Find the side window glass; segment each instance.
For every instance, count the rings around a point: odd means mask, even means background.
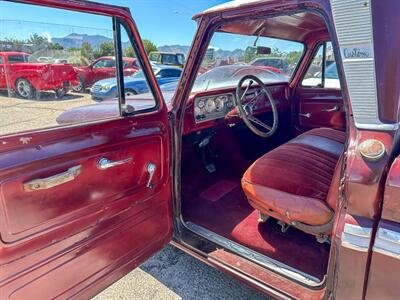
[[[326,42],[320,46],[314,57],[312,62],[309,67],[304,77],[302,82],[302,86],[307,87],[330,88],[336,89],[340,89],[340,83],[337,70],[336,63],[331,42]]]
[[[6,14],[0,14],[0,55],[6,65],[0,75],[0,99],[3,106],[0,111],[0,135],[68,125],[73,124],[86,123],[119,116],[118,90],[115,83],[116,69],[106,72],[100,72],[92,66],[93,61],[100,59],[96,66],[104,64],[102,57],[110,57],[115,59],[115,49],[112,17],[97,15],[6,1],[0,1],[0,11],[21,12],[16,19],[9,19]],[[100,108],[106,100],[110,102],[106,112]],[[86,24],[95,24],[90,27]]]
[[[136,59],[135,63],[136,63],[138,67],[124,70],[124,90],[126,105],[126,112],[136,112],[140,110],[148,110],[153,109],[156,105],[156,101],[149,85],[147,76],[143,70],[140,62]],[[137,57],[134,43],[125,27],[121,25],[121,42],[124,59],[131,59]],[[156,72],[154,68],[152,72]]]

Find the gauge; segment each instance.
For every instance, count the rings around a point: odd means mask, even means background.
[[[198,108],[200,108],[200,109],[204,108],[205,104],[205,100],[199,100],[197,104]]]
[[[199,107],[195,107],[195,114],[196,116],[201,114],[201,109]]]
[[[213,98],[209,98],[209,100],[208,98],[205,104],[205,109],[207,113],[211,113],[215,111],[216,107],[216,104]]]
[[[225,95],[221,96],[220,96],[215,99],[216,109],[218,111],[222,111],[226,102],[228,101],[228,97]]]

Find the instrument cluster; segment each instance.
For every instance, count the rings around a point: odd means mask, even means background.
[[[218,119],[224,117],[234,106],[234,95],[230,93],[226,94],[222,94],[210,96],[200,97],[196,98],[194,102],[194,112],[196,123],[212,120]]]

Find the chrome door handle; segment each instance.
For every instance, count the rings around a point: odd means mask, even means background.
[[[298,115],[306,118],[310,118],[311,117],[311,113],[299,113]]]
[[[321,109],[321,112],[333,112],[338,111],[340,110],[340,106],[338,105],[336,105],[331,108],[325,108]]]
[[[97,165],[98,169],[103,170],[124,164],[130,162],[132,159],[132,157],[130,157],[125,159],[117,161],[112,161],[106,158],[102,158],[99,160]]]
[[[153,177],[156,169],[156,165],[154,163],[150,162],[147,166],[147,171],[149,175],[148,181],[146,186],[148,186],[146,187],[152,189],[154,186],[152,182]]]
[[[80,174],[81,174],[82,169],[82,165],[78,165],[68,169],[67,171],[45,178],[35,179],[24,183],[23,185],[24,189],[26,192],[30,192],[39,190],[48,189],[62,184],[73,180]]]

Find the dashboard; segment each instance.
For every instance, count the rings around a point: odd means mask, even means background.
[[[235,107],[235,101],[233,93],[227,93],[225,94],[221,94],[213,96],[209,96],[199,97],[195,99],[195,104],[194,111],[195,119],[196,123],[199,123],[211,120],[222,118],[231,110]]]
[[[238,116],[235,105],[236,101],[235,88],[225,88],[217,91],[208,91],[192,94],[189,100],[189,104],[186,108],[185,119],[184,123],[183,134],[187,134],[210,128],[215,128],[234,125],[243,122]],[[289,104],[288,100],[289,94],[289,89],[288,84],[272,84],[267,86],[276,102],[278,110],[284,110],[289,108]],[[251,102],[251,109],[255,115],[271,111],[270,103],[264,94],[257,97],[257,101]],[[260,87],[254,87],[247,92],[243,103],[249,102],[262,91]],[[226,118],[227,114],[230,117]]]

